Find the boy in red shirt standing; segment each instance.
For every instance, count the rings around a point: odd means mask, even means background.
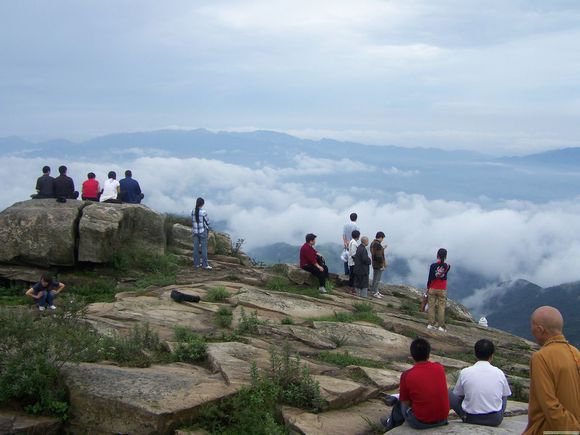
[[[422,338],[417,338],[411,343],[410,351],[415,363],[413,367],[402,374],[400,380],[400,397],[390,396],[386,399],[393,404],[391,416],[380,418],[386,432],[406,422],[415,429],[424,429],[446,425],[450,407],[449,405],[447,385],[444,369],[441,364],[429,361],[431,347],[428,341]]]

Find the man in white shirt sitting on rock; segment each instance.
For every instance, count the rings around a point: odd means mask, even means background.
[[[506,406],[508,396],[512,395],[504,372],[491,364],[495,349],[494,345],[490,340],[482,339],[475,344],[475,354],[478,360],[473,366],[461,370],[460,374],[454,389],[449,391],[449,399],[451,408],[467,423],[490,426],[497,426],[501,424]]]

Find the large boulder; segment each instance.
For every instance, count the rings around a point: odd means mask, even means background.
[[[191,252],[193,248],[192,233],[191,227],[176,223],[171,228],[170,236],[168,241],[170,249],[175,252],[182,253],[185,251]],[[210,231],[208,237],[208,254],[215,255],[213,254],[230,256],[233,252],[232,242],[229,235],[225,233]]]
[[[164,226],[165,216],[141,205],[125,204],[111,204],[95,203],[84,208],[79,225],[79,245],[78,260],[96,263],[105,263],[111,261],[113,257],[120,249],[138,246],[160,254],[165,253],[166,239]]]
[[[85,205],[83,201],[70,200],[65,203],[59,203],[52,199],[42,199],[40,200],[31,200],[15,203],[0,213],[0,262],[21,262],[41,266],[71,266],[75,264],[75,252],[77,232],[77,225],[81,211]]]
[[[70,394],[71,414],[70,428],[72,433],[109,434],[113,433],[150,434],[172,434],[179,426],[187,424],[197,417],[202,407],[237,392],[242,385],[225,382],[220,373],[213,374],[201,367],[179,364],[146,368],[127,368],[98,364],[66,365],[61,371]]]

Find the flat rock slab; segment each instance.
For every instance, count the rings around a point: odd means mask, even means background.
[[[528,403],[515,401],[508,401],[504,415],[507,416],[512,417],[510,416],[527,415],[528,413]]]
[[[263,290],[256,288],[249,287],[240,291],[232,300],[245,307],[270,311],[278,313],[294,318],[301,318],[303,319],[334,315],[335,312],[344,312],[349,311],[341,305],[329,300],[318,299],[295,294]]]
[[[61,433],[61,423],[59,419],[48,417],[31,415],[7,410],[0,410],[0,434],[16,434],[39,435],[51,435]]]
[[[407,356],[409,352],[409,348],[411,340],[407,337],[390,332],[378,326],[354,323],[328,322],[313,322],[315,328],[320,333],[330,339],[333,337],[343,337],[347,339],[347,343],[337,350],[342,352],[347,351],[356,356],[377,360],[399,359]]]
[[[443,426],[431,429],[419,430],[414,429],[406,424],[404,424],[388,432],[389,435],[419,434],[440,435],[448,434],[455,435],[489,435],[512,434],[521,434],[524,430],[527,424],[527,417],[523,416],[505,418],[499,427],[491,427],[467,424],[457,420],[450,421],[448,425]]]
[[[322,397],[327,401],[330,409],[344,408],[353,404],[365,400],[368,396],[376,391],[376,389],[366,387],[356,382],[351,381],[329,376],[321,375],[313,375],[313,379],[319,383]]]
[[[327,349],[325,350],[335,349],[337,346],[332,340],[325,336],[315,329],[308,327],[297,325],[270,325],[269,327],[265,326],[260,328],[260,332],[266,335],[277,336],[284,340],[285,339],[295,340],[315,349]]]
[[[66,385],[70,391],[71,411],[71,425],[74,431],[95,434],[125,433],[148,434],[169,433],[181,425],[186,424],[197,416],[201,406],[231,395],[239,389],[240,385],[227,385],[220,374],[213,374],[200,367],[183,364],[177,364],[166,366],[153,366],[145,369],[129,368],[96,364],[69,365],[62,369]]]
[[[346,409],[329,411],[319,414],[310,413],[299,409],[288,407],[283,407],[282,414],[285,422],[294,430],[302,434],[313,435],[346,434],[344,435],[366,435],[371,433],[371,427],[365,418],[374,424],[379,422],[379,418],[387,413],[390,409],[378,400],[371,400]]]
[[[399,386],[401,373],[394,370],[373,368],[354,366],[348,366],[347,369],[352,372],[362,374],[375,386],[382,391],[398,390]]]
[[[238,383],[249,383],[251,379],[251,366],[254,361],[259,369],[265,369],[270,367],[270,354],[266,351],[247,344],[236,342],[225,342],[223,343],[209,343],[207,350],[209,364],[213,371],[221,373],[227,384]]]
[[[430,361],[439,363],[448,369],[455,369],[459,370],[468,367],[472,365],[471,363],[467,362],[446,357],[439,356],[434,354],[430,354]]]
[[[172,340],[174,327],[178,325],[189,328],[196,332],[203,333],[209,332],[215,329],[213,322],[213,309],[218,310],[214,303],[210,309],[202,304],[176,303],[165,294],[163,297],[142,296],[132,297],[125,297],[113,303],[95,303],[88,306],[87,311],[87,318],[100,329],[104,328],[126,330],[130,329],[137,323],[149,323],[150,327],[159,334],[160,338],[167,340]]]

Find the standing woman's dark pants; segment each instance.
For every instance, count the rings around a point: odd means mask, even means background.
[[[328,277],[328,267],[325,265],[321,266],[323,267],[323,271],[320,271],[316,266],[312,264],[307,265],[301,268],[309,272],[318,278],[320,287],[325,287],[326,280]]]

